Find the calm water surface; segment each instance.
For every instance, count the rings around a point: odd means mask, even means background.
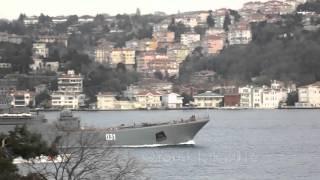
[[[194,114],[204,116],[210,115],[211,120],[198,134],[195,139],[196,145],[192,147],[141,148],[120,149],[139,159],[147,168],[145,171],[148,177],[155,180],[165,180],[169,179],[178,180],[283,180],[320,180],[320,110],[196,110],[180,111],[128,111],[122,112],[118,111],[102,112],[75,112],[76,116],[81,117],[82,123],[88,126],[105,127],[112,125],[118,125],[123,123],[144,122],[155,122],[173,120],[183,118],[187,118]],[[48,119],[56,119],[58,113],[45,113]]]

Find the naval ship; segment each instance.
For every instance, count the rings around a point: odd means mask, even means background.
[[[58,120],[58,126],[64,131],[73,132],[90,133],[88,134],[97,133],[97,138],[104,144],[109,145],[113,147],[149,147],[166,146],[177,145],[190,144],[194,144],[193,140],[196,135],[201,129],[204,126],[209,122],[209,117],[205,118],[199,119],[192,115],[189,119],[182,119],[178,121],[174,121],[159,123],[145,123],[129,125],[129,126],[123,124],[119,126],[107,128],[89,128],[81,127],[79,118],[73,116],[71,111],[64,111],[60,113],[60,117]]]

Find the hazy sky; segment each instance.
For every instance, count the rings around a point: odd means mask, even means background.
[[[227,7],[237,9],[241,7],[243,3],[250,0],[2,0],[0,11],[0,18],[4,18],[13,19],[17,18],[20,13],[24,13],[28,15],[38,15],[42,13],[52,16],[61,15],[69,15],[73,14],[82,15],[86,14],[93,15],[100,13],[107,13],[111,15],[122,13],[135,13],[136,8],[140,8],[142,14],[149,13],[156,11],[162,11],[168,13],[175,13],[179,11],[183,12],[193,10],[204,10],[215,9],[223,7]]]

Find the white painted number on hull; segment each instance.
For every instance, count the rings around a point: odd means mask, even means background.
[[[115,141],[116,139],[116,135],[114,134],[106,134],[106,140],[109,141]]]

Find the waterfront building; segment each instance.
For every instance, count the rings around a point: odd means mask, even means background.
[[[127,110],[138,109],[140,108],[139,103],[135,102],[137,101],[123,100],[117,100],[116,98],[116,94],[108,92],[104,92],[102,93],[100,92],[97,96],[97,109],[102,110]]]
[[[296,104],[297,107],[320,107],[320,81],[311,84],[299,87],[298,90],[298,96],[299,102],[297,103]]]
[[[244,108],[263,108],[272,109],[280,107],[280,105],[286,101],[288,94],[289,93],[295,90],[294,88],[290,87],[286,87],[283,85],[285,84],[278,81],[272,81],[270,87],[266,86],[259,87],[251,86],[240,87],[239,90],[239,94],[241,95],[240,102],[240,106]]]
[[[83,94],[72,92],[66,92],[56,91],[51,94],[51,98],[52,108],[56,108],[59,109],[63,108],[68,109],[78,109],[79,107],[84,105],[85,97],[85,95]]]
[[[239,107],[240,105],[240,98],[241,98],[240,94],[225,94],[224,97],[224,107]]]
[[[35,102],[35,97],[33,93],[29,91],[15,91],[10,94],[12,98],[11,105],[14,107],[22,107],[33,106]]]
[[[139,92],[139,93],[135,95],[134,99],[140,106],[140,108],[149,109],[157,109],[161,108],[162,103],[161,102],[161,94],[157,92],[153,91],[142,91],[144,92]]]
[[[65,74],[63,74],[58,77],[58,91],[56,91],[51,94],[52,102],[52,108],[56,108],[77,109],[82,106],[84,105],[85,97],[84,93],[82,95],[83,89],[83,78],[81,74],[75,74],[74,70],[70,70]]]
[[[162,106],[165,108],[174,109],[178,108],[182,108],[183,100],[183,96],[182,98],[179,94],[173,93],[165,93],[167,94],[163,94],[161,99],[162,103]]]
[[[260,87],[248,86],[244,86],[246,87],[240,87],[239,89],[239,93],[241,97],[240,100],[240,107],[247,108],[260,108],[262,105],[262,95],[263,89]]]
[[[223,105],[221,104],[223,101],[223,95],[218,94],[214,93],[211,91],[206,91],[206,92],[193,96],[194,100],[194,102],[193,104],[198,108],[215,108],[220,107]]]

